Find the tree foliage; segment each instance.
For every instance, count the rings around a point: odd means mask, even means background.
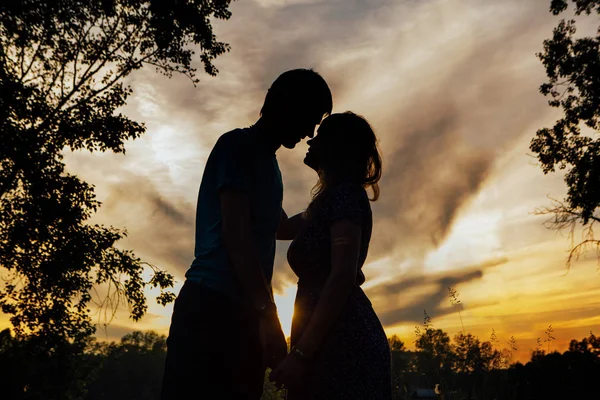
[[[163,290],[173,286],[172,276],[140,260],[132,251],[119,249],[115,244],[127,234],[124,230],[86,223],[101,204],[95,198],[94,187],[66,171],[62,155],[65,150],[111,151],[125,154],[124,142],[144,134],[145,126],[118,112],[133,91],[122,82],[127,75],[147,65],[168,76],[178,72],[198,83],[192,60],[196,48],[206,74],[218,74],[212,60],[228,50],[229,46],[216,40],[211,24],[211,18],[229,19],[229,0],[110,0],[96,1],[66,0],[44,1],[25,0],[1,2],[0,7],[0,200],[0,270],[5,286],[0,288],[1,311],[7,314],[18,337],[34,336],[45,352],[67,343],[75,344],[82,348],[94,330],[90,317],[91,289],[101,286],[107,291],[113,305],[125,300],[133,320],[140,320],[147,308],[144,289],[148,285],[162,289],[157,301],[163,305],[173,300],[174,294]],[[143,274],[149,268],[153,274],[151,280],[145,280]]]
[[[166,354],[166,337],[151,331],[144,332],[136,331],[122,337],[120,343],[109,343],[103,342],[94,344],[90,351],[96,358],[96,371],[87,389],[86,400],[114,399],[156,399],[160,393],[164,363]]]
[[[598,212],[600,205],[600,139],[598,135],[600,127],[600,26],[596,37],[577,37],[576,21],[562,19],[554,30],[552,38],[545,40],[543,44],[543,51],[537,55],[545,67],[548,80],[539,87],[542,94],[550,97],[549,105],[561,109],[563,115],[552,127],[539,129],[531,143],[530,148],[537,155],[544,173],[553,172],[557,169],[566,170],[565,181],[567,188],[567,195],[564,201],[557,201],[554,207],[542,209],[539,213],[552,215],[550,226],[557,229],[570,228],[572,236],[575,225],[579,223],[587,227],[582,242],[572,244],[572,251],[569,258],[569,264],[573,257],[577,257],[582,247],[595,246],[600,259],[600,241],[594,238],[592,225],[600,220]],[[552,0],[550,10],[555,15],[562,14],[572,3],[576,16],[596,14],[600,16],[600,0]]]

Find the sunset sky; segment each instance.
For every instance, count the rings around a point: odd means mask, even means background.
[[[525,360],[551,323],[556,339],[552,346],[563,351],[569,340],[600,332],[600,267],[593,255],[566,270],[565,263],[569,242],[566,236],[543,227],[544,217],[533,215],[535,208],[551,205],[547,197],[564,198],[565,188],[561,174],[545,176],[527,146],[538,128],[551,125],[558,116],[537,89],[545,79],[544,68],[535,56],[559,19],[548,12],[549,0],[241,0],[232,3],[232,19],[214,23],[217,37],[231,45],[231,52],[217,59],[218,77],[203,75],[197,88],[182,75],[168,79],[148,68],[132,75],[128,82],[135,92],[122,112],[148,126],[145,136],[126,145],[127,155],[66,153],[67,168],[95,186],[103,206],[92,221],[127,229],[130,236],[119,245],[132,250],[141,258],[175,274],[178,292],[192,259],[196,200],[205,162],[213,144],[223,132],[255,123],[268,86],[282,71],[302,67],[314,68],[329,82],[334,98],[334,113],[350,110],[367,117],[379,136],[385,164],[380,201],[373,203],[374,231],[365,270],[368,279],[364,286],[388,334],[397,334],[412,347],[415,325],[422,324],[424,308],[432,318],[432,324],[453,336],[462,329],[459,315],[449,302],[448,285],[458,290],[463,307],[461,314],[465,329],[487,341],[494,328],[503,346],[514,335],[521,360]],[[282,148],[277,155],[284,178],[284,208],[290,215],[306,208],[317,175],[301,163],[307,146],[303,143],[291,151]],[[135,329],[167,333],[172,307],[156,306],[151,292],[149,313],[139,324],[127,319],[127,309],[121,310],[106,330],[98,330],[98,338],[116,339]],[[285,332],[289,332],[296,280],[286,261],[287,243],[278,242],[274,286]]]

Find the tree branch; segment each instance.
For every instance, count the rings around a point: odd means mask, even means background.
[[[571,249],[571,250],[567,259],[567,269],[570,269],[573,258],[575,261],[579,260],[583,250],[588,246],[597,246],[596,252],[600,263],[600,240],[588,239],[583,241]]]
[[[191,81],[194,86],[196,86],[197,81],[194,81],[193,76],[183,71],[175,70],[171,69],[167,66],[156,63],[152,61],[144,60],[146,61],[143,61],[144,64],[151,65],[157,68],[157,69],[161,69],[168,72],[178,72],[180,73]]]
[[[126,38],[105,58],[96,69],[92,69],[98,60],[100,51],[97,52],[98,56],[96,59],[92,60],[81,79],[72,89],[54,108],[49,114],[47,118],[42,121],[34,131],[41,132],[46,126],[50,124],[56,115],[65,104],[72,98],[75,93],[77,93],[84,84],[102,68],[106,65],[110,56],[111,56],[123,46],[127,42],[128,38]],[[111,36],[117,31],[117,28],[120,23],[120,15],[114,24]],[[113,38],[106,38],[107,42]]]
[[[27,68],[20,78],[20,83],[25,83],[25,77],[28,75],[32,68],[39,53],[40,49],[42,46],[39,42],[34,52],[31,60]]]
[[[545,207],[534,211],[534,215],[550,215],[552,216],[543,223],[547,228],[559,231],[569,229],[568,237],[570,241],[570,248],[566,263],[567,269],[570,269],[572,262],[578,260],[581,255],[587,247],[593,246],[597,247],[596,254],[600,263],[600,241],[595,238],[593,226],[596,222],[600,222],[600,218],[595,216],[591,216],[591,223],[583,228],[583,240],[576,244],[575,241],[575,231],[582,214],[567,207],[563,202],[550,198],[555,204],[555,207],[551,208]]]
[[[23,75],[24,67],[25,49],[25,45],[24,43],[21,47],[20,62],[19,60],[20,66],[20,70],[21,76]]]
[[[85,40],[91,30],[96,24],[99,19],[98,17],[93,21],[91,21],[87,30],[84,28],[82,29],[82,33],[79,37],[77,43],[77,47],[75,51],[74,65],[73,70],[73,76],[72,85],[74,88],[76,84],[77,70],[77,65],[78,59],[80,52],[82,46],[81,45]]]
[[[130,73],[134,68],[136,64],[144,63],[147,58],[150,58],[156,54],[158,50],[154,52],[149,54],[133,64],[133,58],[135,53],[135,49],[141,44],[141,39],[134,49],[125,66],[121,72],[117,74],[103,87],[99,89],[92,91],[90,95],[82,99],[76,103],[67,108],[66,111],[69,111],[73,109],[81,106],[87,103],[91,100],[110,88],[118,81],[123,77]]]

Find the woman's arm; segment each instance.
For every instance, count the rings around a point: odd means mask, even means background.
[[[316,352],[332,325],[336,321],[355,285],[361,238],[361,230],[359,226],[347,219],[342,219],[333,222],[330,228],[331,238],[331,262],[332,268],[326,282],[315,310],[302,336],[297,344],[296,348],[308,358],[312,358]]]
[[[299,232],[304,226],[306,221],[303,217],[304,213],[299,213],[291,217],[288,217],[285,211],[282,208],[277,235],[277,240],[293,240],[297,236]]]

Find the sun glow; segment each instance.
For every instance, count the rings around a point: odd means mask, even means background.
[[[296,295],[297,289],[297,285],[289,285],[284,289],[282,294],[275,294],[274,299],[277,306],[280,320],[284,334],[288,337],[291,335],[291,326],[293,314],[294,306],[294,300]]]

